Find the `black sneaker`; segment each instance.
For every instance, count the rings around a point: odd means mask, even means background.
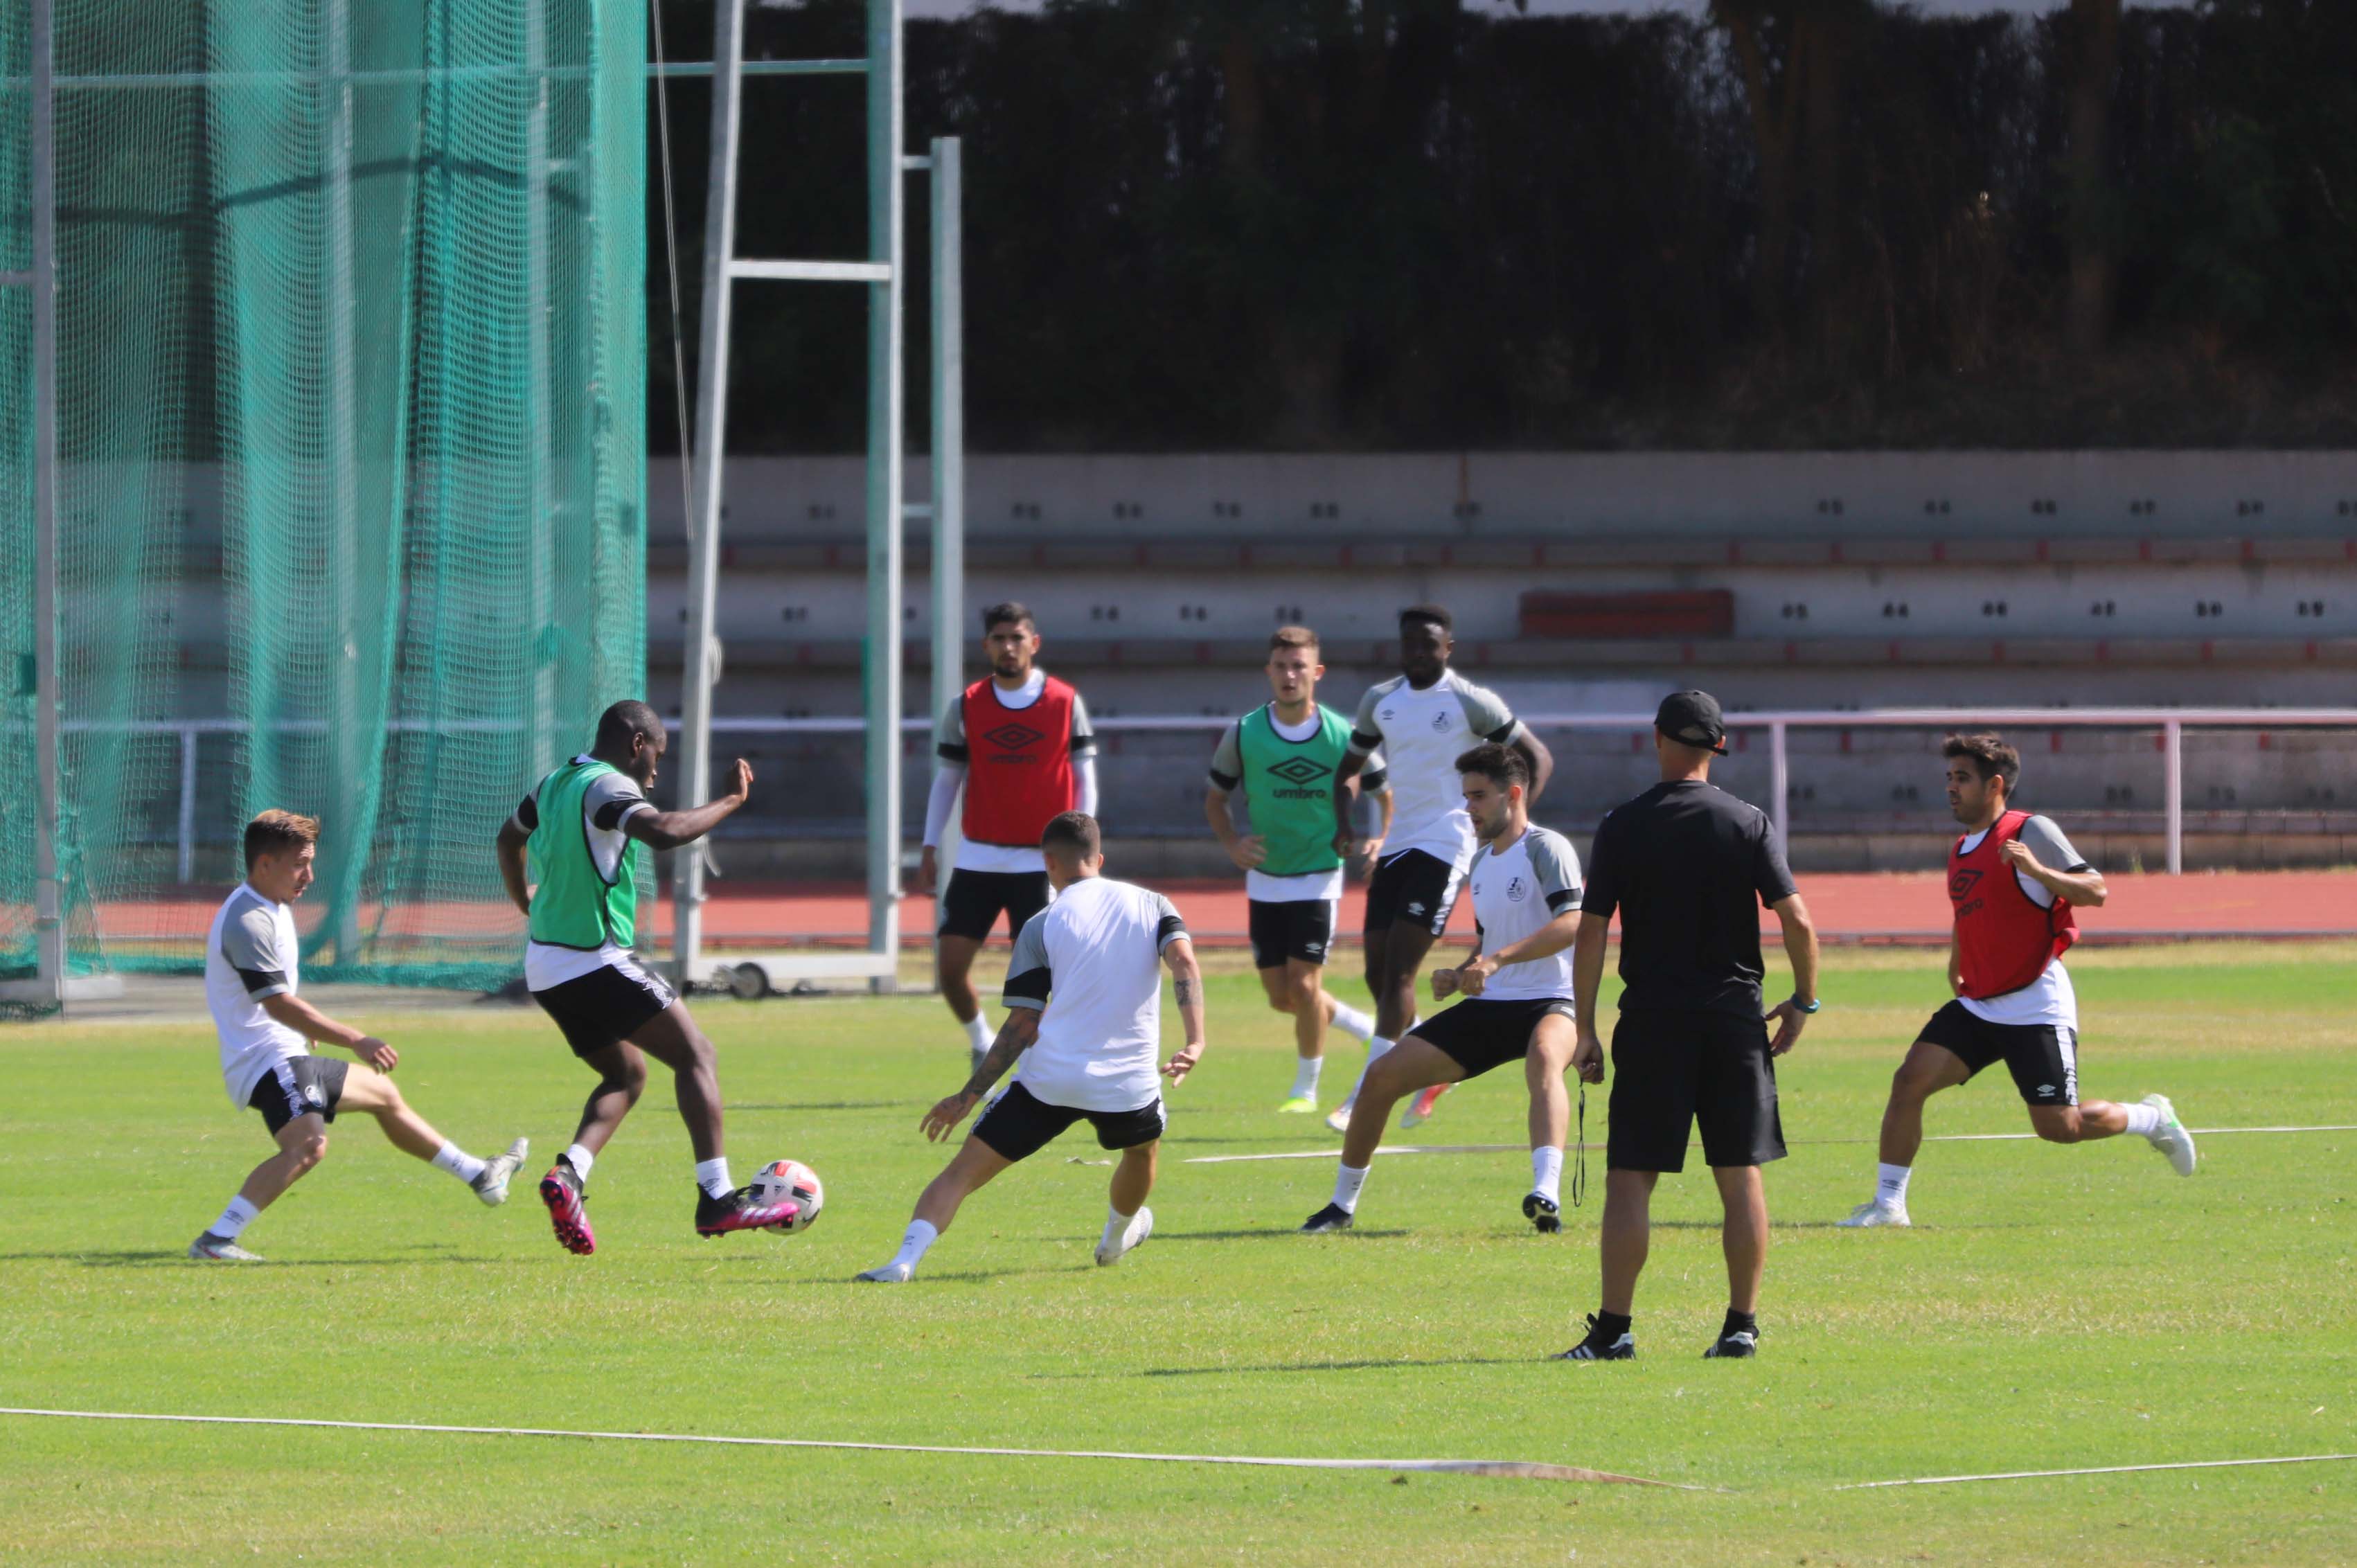
[[[736,1231],[768,1228],[793,1219],[800,1208],[792,1199],[761,1202],[748,1186],[716,1198],[699,1190],[694,1227],[700,1236],[714,1237]]]
[[[1522,1211],[1525,1218],[1531,1220],[1536,1231],[1543,1234],[1553,1234],[1560,1231],[1561,1224],[1557,1202],[1534,1190],[1525,1197],[1522,1203]]]
[[[1307,1234],[1349,1230],[1353,1223],[1353,1215],[1335,1204],[1329,1203],[1308,1219],[1300,1228],[1300,1232]]]
[[[1751,1328],[1737,1328],[1725,1331],[1705,1352],[1705,1359],[1745,1359],[1756,1357],[1759,1330],[1755,1326]]]
[[[1579,1344],[1555,1358],[1573,1361],[1614,1361],[1634,1359],[1635,1354],[1632,1333],[1624,1329],[1609,1341],[1604,1337],[1596,1315],[1587,1315],[1588,1332]]]

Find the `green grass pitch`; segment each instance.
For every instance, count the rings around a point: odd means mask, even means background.
[[[1552,1364],[1596,1299],[1595,1195],[1550,1239],[1521,1220],[1522,1153],[1400,1156],[1378,1162],[1352,1235],[1291,1234],[1330,1190],[1330,1160],[1189,1165],[1189,1156],[1330,1147],[1322,1126],[1272,1113],[1289,1079],[1289,1030],[1241,971],[1213,974],[1211,1052],[1174,1099],[1152,1241],[1112,1271],[1091,1266],[1106,1171],[1083,1128],[977,1197],[905,1289],[848,1283],[892,1250],[915,1194],[944,1156],[915,1133],[920,1112],[962,1078],[963,1050],[935,998],[699,1004],[718,1047],[737,1172],[791,1155],[825,1176],[829,1208],[806,1236],[694,1237],[688,1151],[661,1078],[595,1172],[596,1258],[562,1254],[525,1183],[499,1212],[390,1148],[365,1118],[338,1123],[328,1160],[248,1232],[267,1267],[199,1267],[178,1255],[266,1147],[257,1117],[227,1108],[205,1027],[51,1026],[0,1033],[0,1405],[1057,1448],[1546,1460],[1704,1486],[1704,1492],[1467,1477],[0,1418],[0,1563],[2317,1563],[2357,1562],[2357,1465],[2176,1471],[1876,1492],[1835,1487],[1890,1477],[2357,1452],[2357,1133],[2209,1137],[2189,1181],[2133,1138],[2070,1150],[2021,1141],[1931,1144],[1917,1170],[1911,1233],[1830,1230],[1869,1189],[1881,1090],[1912,1027],[1942,1000],[1937,954],[1835,952],[1822,1015],[1781,1075],[1792,1155],[1767,1177],[1776,1225],[1756,1362],[1704,1363],[1724,1294],[1707,1173],[1663,1178],[1631,1366]],[[2357,1122],[2357,948],[2113,949],[2072,957],[2085,1022],[2082,1092],[2111,1099],[2167,1090],[2195,1127]],[[536,1011],[385,1015],[412,1103],[478,1153],[530,1133],[536,1174],[565,1143],[587,1078]],[[1519,1144],[1520,1075],[1501,1070],[1447,1099],[1423,1142]],[[2001,1070],[1934,1103],[1933,1134],[2026,1130]],[[1359,1057],[1338,1041],[1327,1102]]]

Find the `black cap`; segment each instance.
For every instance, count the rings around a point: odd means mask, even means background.
[[[1655,728],[1673,740],[1723,755],[1727,753],[1722,711],[1717,701],[1706,692],[1681,691],[1663,699],[1656,713]]]

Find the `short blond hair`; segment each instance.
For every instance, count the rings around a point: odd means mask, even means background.
[[[250,870],[260,856],[299,849],[303,845],[316,843],[320,826],[317,819],[280,809],[270,809],[260,813],[246,825],[243,834],[243,854],[246,866]]]
[[[1315,630],[1305,626],[1287,625],[1279,628],[1270,636],[1269,650],[1271,655],[1287,649],[1302,649],[1314,656],[1320,651],[1319,639]]]

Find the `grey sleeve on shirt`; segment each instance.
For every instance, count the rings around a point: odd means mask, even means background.
[[[1357,777],[1362,797],[1389,793],[1390,788],[1387,763],[1378,749],[1370,754]]]
[[[1488,689],[1459,679],[1458,693],[1469,732],[1490,742],[1508,743],[1522,731],[1522,725],[1501,697]]]
[[[1558,915],[1576,907],[1581,898],[1582,886],[1577,853],[1569,842],[1558,834],[1541,829],[1531,829],[1528,854],[1550,914]]]
[[[938,720],[935,734],[936,755],[942,760],[963,765],[968,761],[968,749],[963,727],[963,695],[952,699]]]
[[[222,948],[225,958],[240,975],[250,999],[258,1001],[290,990],[281,967],[282,961],[276,948],[277,930],[274,918],[268,909],[253,905],[222,925]]]
[[[1168,898],[1157,892],[1151,895],[1158,918],[1156,940],[1157,954],[1173,940],[1189,937],[1183,918]]]
[[[2043,815],[2033,815],[2023,824],[2018,836],[2039,861],[2050,869],[2072,872],[2093,869],[2053,822]]]
[[[1075,757],[1092,757],[1096,750],[1096,742],[1092,722],[1084,698],[1075,690],[1073,696],[1071,716],[1071,752]]]
[[[1349,754],[1363,757],[1372,754],[1381,743],[1381,732],[1377,718],[1377,711],[1383,689],[1380,684],[1371,688],[1363,694],[1352,723],[1352,733],[1347,747]]]
[[[1224,792],[1232,793],[1242,781],[1240,721],[1227,726],[1217,743],[1209,771],[1210,782]]]
[[[636,782],[626,776],[617,773],[597,778],[584,792],[584,810],[590,825],[600,831],[613,831],[638,811],[651,809]]]
[[[1008,1007],[1045,1008],[1051,991],[1051,980],[1041,913],[1027,921],[1016,938],[1002,995],[1002,1004]]]

